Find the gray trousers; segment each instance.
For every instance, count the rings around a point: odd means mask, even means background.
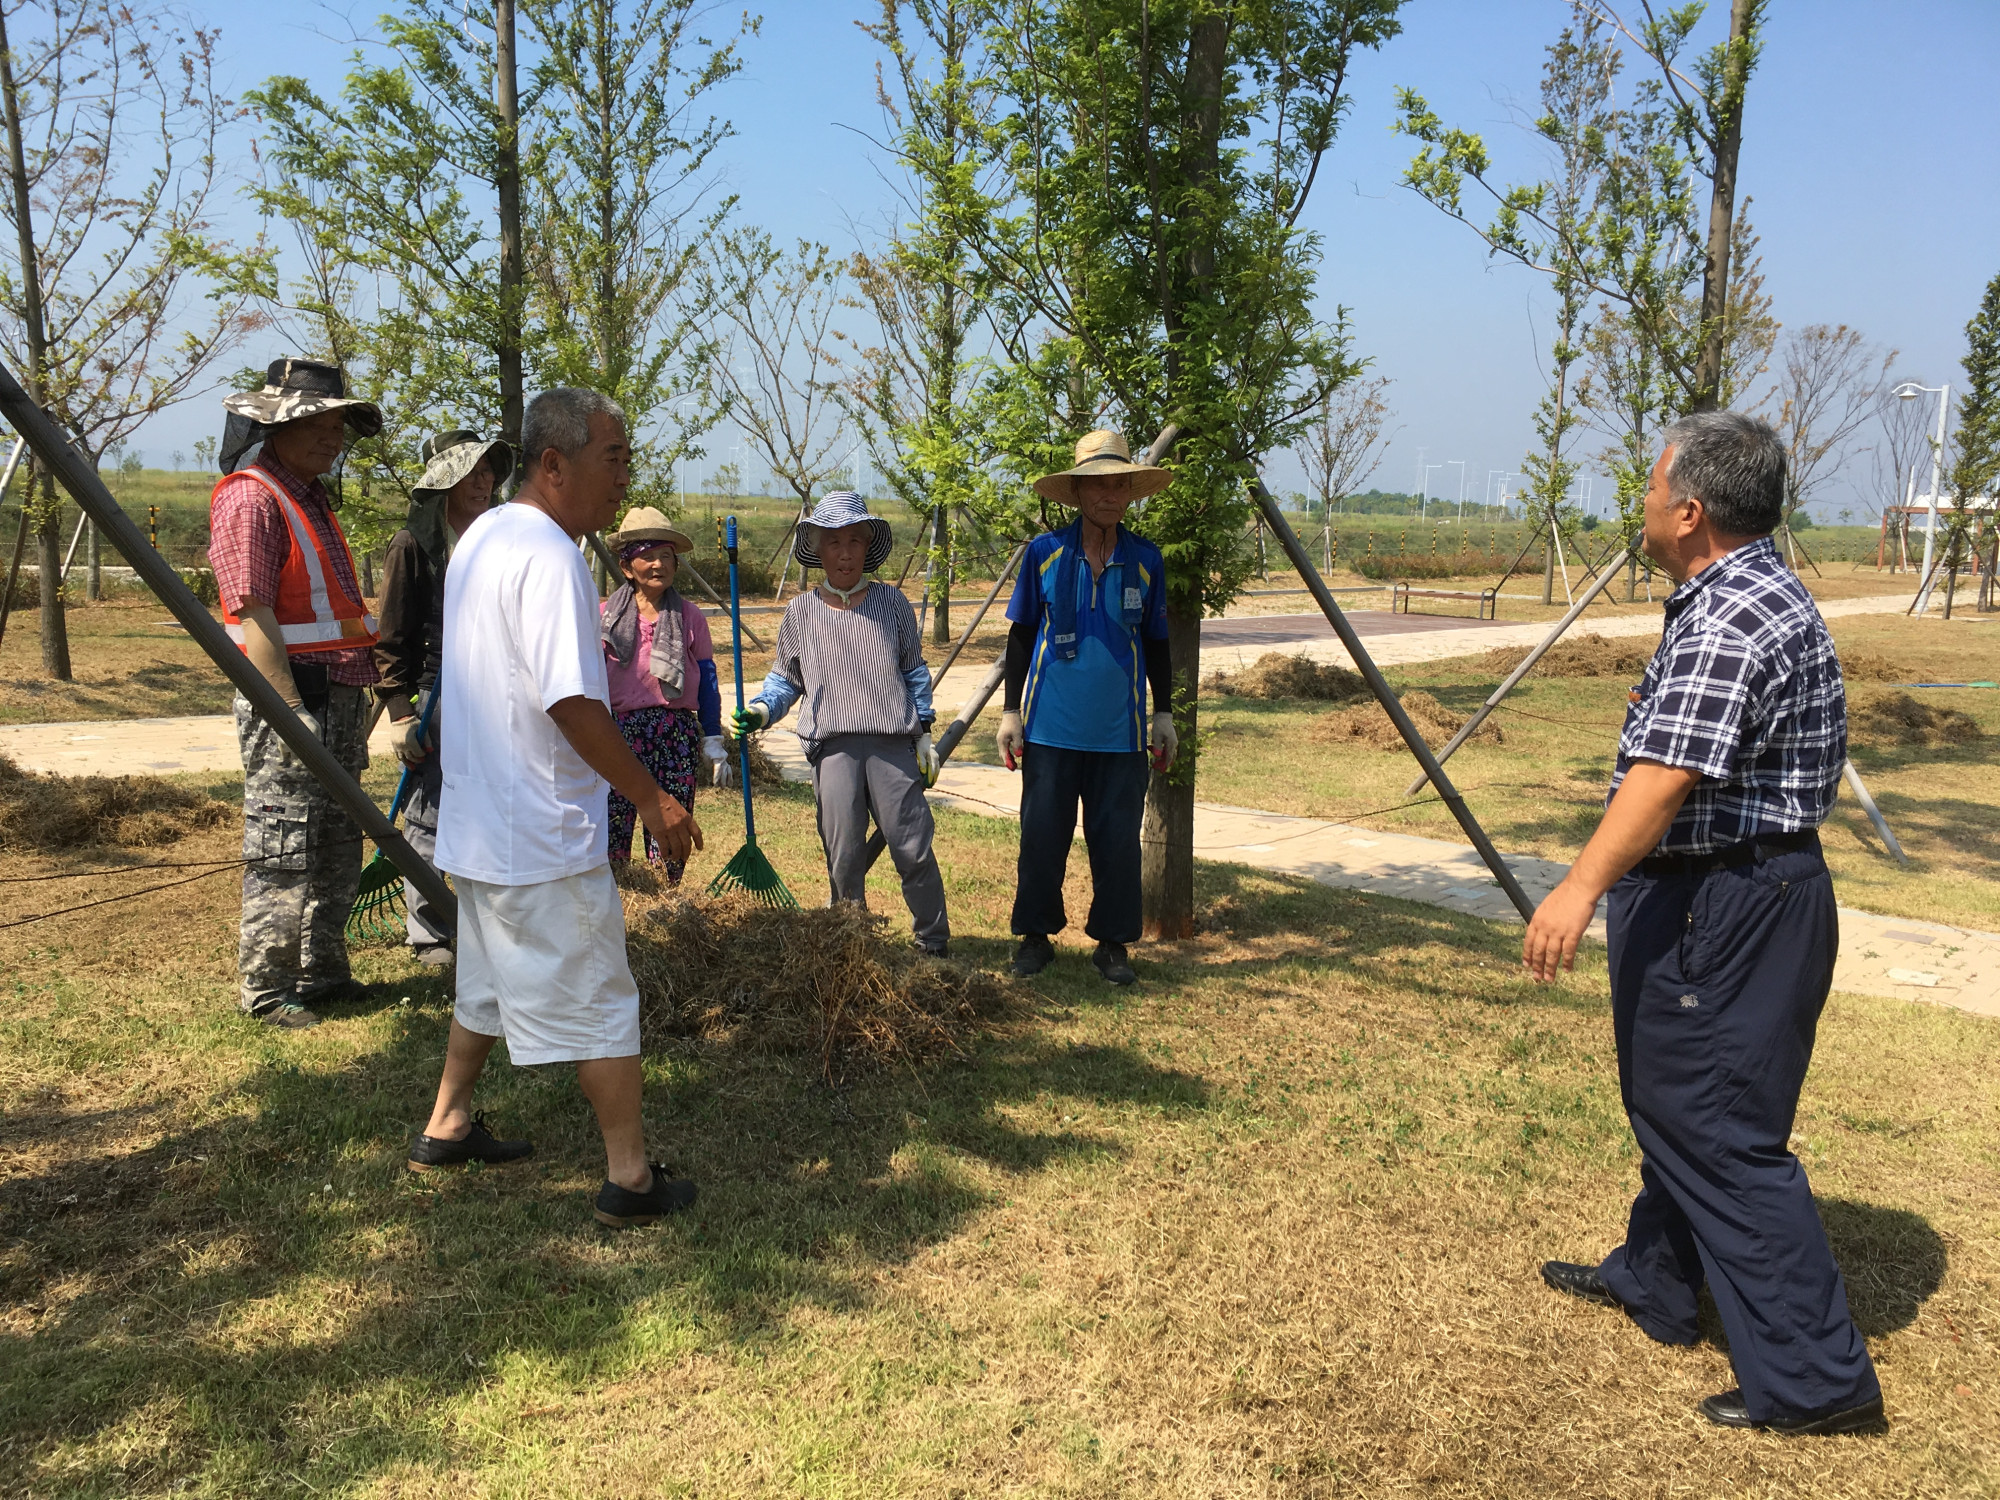
[[[242,1009],[258,1015],[288,1001],[300,1001],[351,977],[345,931],[358,888],[363,851],[359,828],[240,694],[233,702],[245,777],[243,857],[250,862],[244,870],[239,955]],[[331,685],[323,726],[323,743],[357,779],[367,767],[367,693],[359,687]]]
[[[934,851],[934,824],[911,736],[841,735],[821,743],[812,762],[818,824],[828,866],[832,899],[866,904],[867,845],[871,816],[886,838],[887,850],[901,879],[904,899],[911,913],[916,944],[927,951],[943,950],[950,938],[944,887]]]
[[[404,808],[404,831],[407,842],[422,858],[435,865],[438,815],[442,789],[441,752],[435,750],[411,772],[412,789]],[[438,946],[451,947],[452,940],[429,901],[414,883],[404,880],[409,947],[420,950]]]

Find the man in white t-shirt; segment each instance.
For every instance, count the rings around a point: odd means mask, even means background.
[[[480,516],[455,549],[446,585],[440,713],[454,732],[443,741],[437,864],[455,877],[459,908],[455,1012],[435,1111],[410,1152],[411,1169],[514,1160],[531,1153],[530,1142],[496,1140],[470,1111],[472,1091],[495,1041],[504,1035],[516,1065],[573,1062],[606,1141],[607,1177],[596,1202],[597,1219],[616,1226],[647,1222],[693,1203],[696,1186],[647,1161],[642,1120],[638,993],[627,961],[622,907],[607,859],[607,785],[631,801],[669,859],[684,861],[703,841],[691,814],[659,785],[627,746],[610,712],[597,593],[576,539],[611,524],[628,488],[630,449],[624,414],[612,400],[591,390],[558,387],[534,398],[523,423],[524,482],[512,502]]]

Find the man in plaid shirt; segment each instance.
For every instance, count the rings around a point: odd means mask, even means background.
[[[1663,642],[1631,698],[1604,820],[1564,880],[1539,907],[1524,939],[1524,963],[1543,981],[1569,967],[1599,899],[1609,892],[1609,961],[1621,1092],[1643,1161],[1625,1242],[1597,1266],[1548,1261],[1541,1274],[1554,1289],[1622,1309],[1654,1339],[1680,1345],[1697,1341],[1696,1293],[1708,1284],[1727,1334],[1738,1387],[1700,1403],[1711,1422],[1798,1434],[1880,1429],[1882,1395],[1800,1163],[1787,1145],[1838,948],[1835,900],[1816,831],[1830,811],[1846,754],[1845,699],[1832,642],[1816,608],[1769,538],[1781,519],[1786,455],[1769,424],[1730,412],[1690,416],[1670,428],[1645,501],[1644,549],[1679,585],[1666,603]]]

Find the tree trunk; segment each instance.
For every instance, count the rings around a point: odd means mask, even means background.
[[[1724,110],[1718,123],[1702,301],[1702,343],[1696,366],[1691,409],[1697,413],[1719,409],[1726,334],[1725,319],[1727,310],[1737,170],[1742,136],[1743,99],[1748,70],[1748,34],[1757,0],[1731,0],[1730,53],[1721,85]]]
[[[37,533],[40,590],[39,619],[43,666],[48,675],[60,681],[71,681],[72,672],[62,597],[62,548],[60,507],[51,477],[44,475],[42,479],[43,494]]]
[[[1554,524],[1552,518],[1544,544],[1544,558],[1542,604],[1552,605],[1556,562],[1554,540]]]
[[[4,111],[21,275],[23,328],[29,359],[27,391],[37,405],[46,408],[47,344],[38,255],[34,240],[31,196],[26,169],[17,91],[5,25],[4,9],[0,9],[0,111]],[[32,509],[26,499],[33,494],[32,481],[24,496],[24,517],[33,512],[39,544],[40,622],[44,671],[58,680],[69,681],[72,675],[60,589],[61,555],[58,508],[52,478],[42,474],[42,505]]]
[[[516,73],[515,0],[495,0],[495,102],[500,121],[496,146],[496,183],[500,224],[499,243],[499,284],[501,304],[501,330],[497,354],[501,401],[501,436],[518,448],[524,413],[524,372],[522,342],[523,269],[522,260],[519,141],[519,116]],[[532,456],[522,455],[524,468]]]
[[[933,613],[931,623],[931,638],[933,645],[948,646],[953,639],[949,616],[952,575],[952,558],[949,525],[945,506],[939,506],[934,514],[933,533]]]
[[[1147,939],[1177,941],[1194,934],[1193,848],[1201,607],[1197,596],[1183,605],[1180,593],[1168,594],[1169,647],[1174,669],[1174,717],[1179,740],[1178,758],[1169,772],[1152,774],[1142,832],[1143,934]]]

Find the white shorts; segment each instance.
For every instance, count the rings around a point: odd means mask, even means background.
[[[469,1032],[505,1037],[512,1062],[527,1065],[637,1056],[640,1052],[639,997],[626,955],[624,915],[618,889],[607,864],[577,875],[529,885],[495,885],[454,876],[458,902],[455,1017]]]

